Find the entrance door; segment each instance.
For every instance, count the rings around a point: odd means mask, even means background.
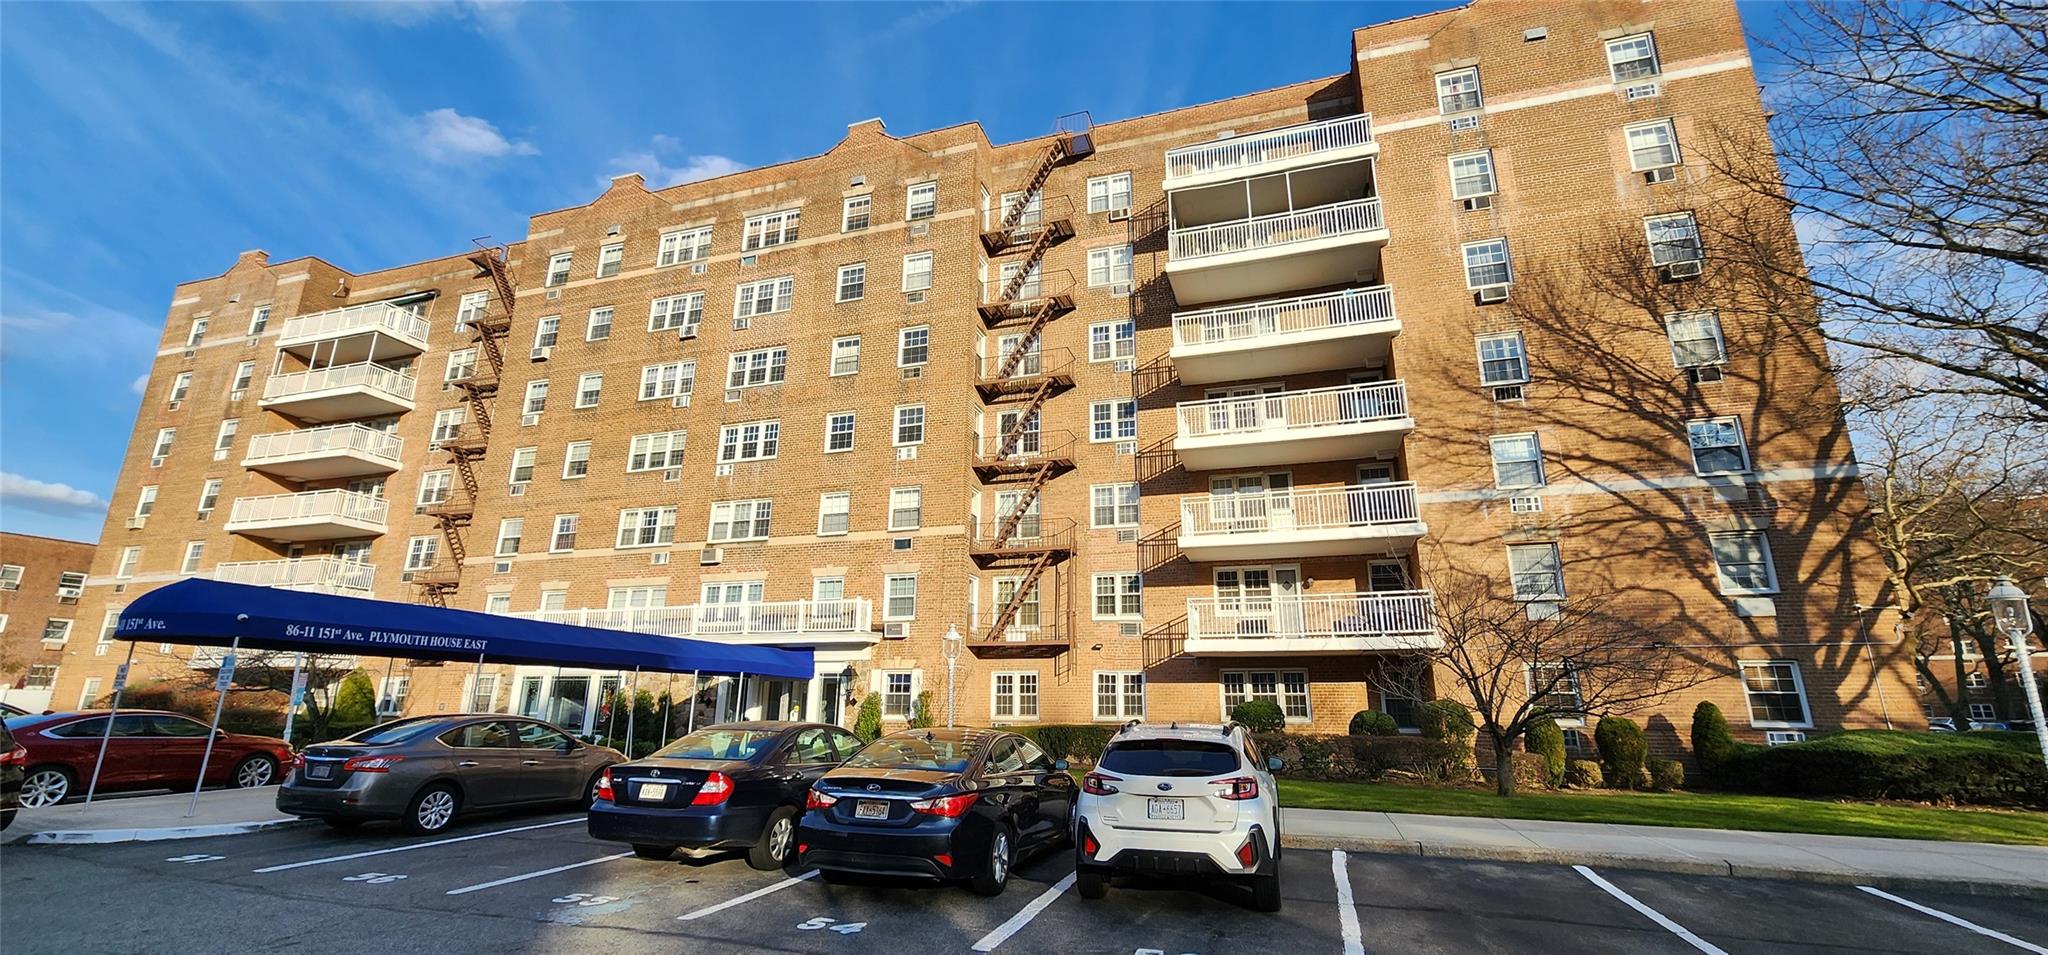
[[[1285,401],[1279,398],[1263,401],[1221,399],[1251,399],[1261,395],[1276,394],[1284,389],[1278,383],[1207,390],[1205,397],[1209,400],[1222,402],[1211,406],[1209,426],[1212,432],[1243,431],[1283,425],[1285,421]]]
[[[1390,464],[1358,465],[1357,472],[1357,484],[1366,490],[1348,493],[1349,517],[1352,524],[1357,525],[1392,520],[1395,515],[1384,494],[1373,492],[1373,486],[1393,483],[1395,470]]]
[[[543,678],[538,676],[522,677],[516,713],[535,719],[543,717],[543,698],[542,694]]]
[[[1274,632],[1280,635],[1297,636],[1307,633],[1298,567],[1274,567],[1271,575],[1274,613]]]

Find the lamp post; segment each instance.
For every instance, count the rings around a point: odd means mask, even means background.
[[[2048,762],[2048,723],[2044,718],[2039,689],[2032,667],[2028,639],[2033,629],[2026,593],[2015,585],[2011,579],[2002,577],[1995,580],[1987,596],[1995,626],[2012,640],[2015,658],[2037,740],[2042,752],[2044,762]]]
[[[958,658],[965,642],[955,626],[950,626],[943,637],[942,645],[947,666],[947,727],[952,728],[955,724],[955,680]]]

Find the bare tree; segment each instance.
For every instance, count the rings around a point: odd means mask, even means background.
[[[230,694],[241,691],[266,699],[274,697],[279,706],[289,707],[298,653],[279,651],[241,651],[237,656]],[[357,668],[358,660],[351,656],[306,654],[298,671],[305,675],[307,691],[302,700],[305,730],[313,740],[324,738],[331,715],[331,707],[324,691],[337,684]],[[195,687],[212,688],[219,672],[218,656],[209,656],[200,659],[213,665],[193,668],[188,678]]]

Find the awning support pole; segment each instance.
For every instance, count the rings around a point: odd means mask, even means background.
[[[618,701],[624,686],[624,676],[623,671],[618,671],[618,681],[609,699],[603,700],[602,705],[607,715],[607,722],[605,739],[616,739],[616,719],[618,707]]]
[[[746,718],[744,710],[745,704],[745,692],[747,685],[747,676],[744,672],[736,675],[738,686],[734,716],[735,721],[742,721]]]
[[[283,738],[289,743],[291,739],[296,713],[302,700],[298,692],[299,682],[306,655],[302,652],[295,654],[290,687],[287,692],[288,698],[287,714],[282,733]]]
[[[635,711],[637,707],[637,683],[641,668],[635,666],[631,687],[628,692],[628,727],[626,755],[628,759],[634,758]]]
[[[393,716],[401,715],[396,712],[397,698],[392,680],[396,657],[387,657],[387,666],[382,686],[378,687],[377,700],[377,712],[373,716],[382,716],[382,705],[386,692],[390,693],[393,705]]]
[[[689,708],[686,733],[693,733],[697,700],[701,689],[701,670],[692,670],[692,686],[691,699]]]
[[[488,701],[482,708],[478,707],[477,701],[481,687],[481,678],[484,661],[484,653],[479,653],[473,674],[471,698],[469,708],[476,712],[488,712]]]
[[[186,816],[191,816],[195,814],[200,793],[203,788],[211,757],[219,731],[219,725],[225,702],[231,687],[217,685],[217,699],[200,768]],[[229,658],[223,660],[223,665],[230,668],[228,674],[231,681],[233,657],[239,649],[239,634],[232,640],[229,650]]]
[[[668,734],[671,723],[671,718],[673,687],[673,672],[665,675],[665,684],[662,702],[662,724],[660,732],[660,747],[665,749],[668,739]]]
[[[108,745],[114,718],[117,715],[125,688],[126,679],[132,663],[136,642],[130,639],[125,661],[118,673],[111,709],[108,715],[85,802],[88,807],[92,802]]]

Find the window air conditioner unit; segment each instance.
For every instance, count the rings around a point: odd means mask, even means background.
[[[708,269],[707,264],[699,262],[692,265],[691,272],[694,275],[703,275],[707,273]]]
[[[671,402],[673,408],[690,408],[692,395],[687,394],[673,396]]]
[[[138,530],[142,529],[146,526],[147,520],[147,516],[137,516],[129,519],[126,523],[127,530]]]
[[[1646,183],[1653,185],[1671,181],[1676,178],[1676,166],[1665,166],[1644,171],[1643,176]]]
[[[1667,264],[1664,268],[1665,278],[1672,280],[1677,280],[1695,278],[1701,275],[1703,263],[1699,260],[1687,260]]]
[[[1108,221],[1115,222],[1119,222],[1128,221],[1131,217],[1131,209],[1126,208],[1112,209],[1108,211]]]
[[[681,473],[679,468],[666,469],[663,473],[663,480],[672,482],[680,479]]]
[[[546,295],[546,299],[550,301],[558,300],[561,294],[559,289],[548,289]]]
[[[251,336],[245,340],[245,346],[254,346],[258,344],[259,338],[255,336]]]
[[[1461,207],[1463,211],[1475,211],[1489,209],[1492,204],[1492,195],[1486,195],[1468,198],[1461,200]]]
[[[1513,496],[1509,500],[1511,513],[1521,514],[1532,513],[1540,513],[1543,509],[1541,497],[1536,495]]]
[[[922,366],[917,366],[901,369],[901,378],[904,380],[911,380],[921,378],[924,370]]]
[[[1524,386],[1519,384],[1494,387],[1492,391],[1493,400],[1497,402],[1514,401],[1519,401],[1525,398]]]
[[[151,459],[151,467],[162,467],[166,460],[164,457],[155,457]]]
[[[908,304],[922,304],[926,298],[926,294],[924,290],[906,292],[906,300]]]
[[[1808,735],[1802,731],[1771,731],[1766,734],[1767,745],[1773,746],[1804,742]]]
[[[1118,627],[1119,637],[1135,637],[1140,636],[1141,626],[1139,623],[1131,622],[1121,622]]]
[[[540,346],[532,349],[530,353],[530,360],[534,362],[545,362],[551,358],[553,346]]]
[[[225,461],[228,457],[228,449],[218,449],[213,452],[213,461]]]
[[[1134,371],[1134,359],[1117,359],[1113,364],[1113,371],[1121,373],[1129,373]]]
[[[748,330],[751,325],[751,317],[746,317],[736,316],[732,326],[734,330]]]
[[[700,550],[699,561],[701,566],[710,566],[720,564],[723,559],[723,547],[707,547]]]
[[[1135,455],[1137,445],[1135,441],[1124,441],[1115,443],[1114,453],[1118,455]]]
[[[1481,304],[1493,304],[1507,301],[1509,294],[1509,285],[1494,285],[1478,289],[1475,296],[1477,302]]]
[[[1646,83],[1626,87],[1623,91],[1623,95],[1626,102],[1632,102],[1656,97],[1660,95],[1659,85],[1655,83]]]
[[[905,446],[897,449],[897,456],[899,461],[910,460],[915,460],[917,457],[917,446]]]
[[[525,496],[527,485],[523,483],[517,483],[510,485],[508,492],[508,496]]]
[[[650,564],[656,566],[663,566],[668,564],[671,556],[669,552],[657,552],[650,555]]]
[[[909,622],[885,622],[883,632],[884,639],[906,639],[908,635]]]
[[[508,560],[494,562],[494,573],[499,574],[507,574],[511,572],[512,568],[512,562]]]
[[[729,389],[724,392],[724,401],[727,403],[737,403],[742,400],[742,394],[739,390]]]
[[[76,604],[80,599],[83,591],[75,589],[67,588],[59,590],[59,599],[61,603],[70,604]]]
[[[521,425],[524,427],[529,427],[537,425],[540,421],[541,416],[540,413],[529,413],[521,415]]]
[[[246,395],[246,390],[235,390],[230,392],[229,399],[232,402],[239,402],[245,399]]]
[[[415,577],[415,572],[411,571],[406,571],[401,574],[401,582],[412,582]]]
[[[912,225],[910,232],[911,237],[923,237],[928,235],[930,230],[930,226],[928,222],[920,222]]]
[[[210,518],[211,510],[204,510],[196,512],[196,520],[200,522],[207,522]]]
[[[188,348],[182,352],[182,357],[189,359],[194,357],[196,353],[195,349]]]
[[[172,400],[167,403],[167,410],[174,411],[179,410],[182,405],[182,400]]]
[[[1724,378],[1724,369],[1718,365],[1702,365],[1686,369],[1687,377],[1689,382],[1695,384],[1719,382]]]
[[[1473,130],[1479,128],[1479,116],[1475,115],[1454,118],[1447,123],[1449,131],[1455,133]]]
[[[1109,287],[1109,291],[1112,296],[1128,296],[1132,294],[1132,283],[1128,282],[1113,283]]]
[[[730,477],[733,473],[733,467],[731,463],[716,464],[715,471],[715,476],[720,477]]]

